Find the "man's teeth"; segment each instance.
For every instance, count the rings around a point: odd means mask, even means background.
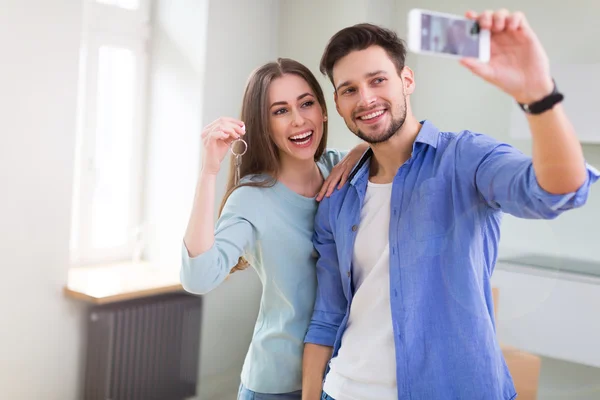
[[[308,132],[294,136],[290,137],[290,139],[297,140],[303,139],[308,137],[312,135],[313,131],[308,131]]]
[[[360,117],[361,120],[367,120],[375,118],[383,114],[385,110],[381,110],[381,111],[374,112]]]

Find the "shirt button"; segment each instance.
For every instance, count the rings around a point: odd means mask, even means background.
[[[351,272],[349,270],[347,273],[348,278],[352,277],[351,276]]]
[[[357,227],[358,229],[357,225],[353,225],[352,227],[352,231],[355,231],[353,232],[357,231]]]

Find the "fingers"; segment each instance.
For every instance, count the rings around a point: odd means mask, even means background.
[[[475,20],[477,21],[481,29],[488,30],[495,33],[506,31],[515,31],[525,26],[526,22],[525,15],[521,12],[515,12],[511,14],[507,9],[501,9],[496,11],[487,10],[479,14],[473,11],[469,11],[465,14],[468,19]]]
[[[492,14],[492,32],[500,32],[504,30],[506,25],[506,21],[509,14],[508,10],[504,9],[502,9]]]
[[[244,122],[233,118],[225,117],[221,117],[208,125],[203,129],[203,134],[207,134],[212,131],[224,131],[226,130],[235,132],[238,136],[245,135],[245,126]]]
[[[229,127],[222,127],[222,126],[215,129],[210,130],[206,130],[202,132],[201,137],[202,139],[215,140],[226,140],[230,142],[240,138],[240,136],[233,128]]]
[[[341,189],[347,181],[348,177],[350,173],[350,169],[348,168],[346,168],[343,173],[340,181],[338,185],[338,189]]]
[[[337,176],[336,175],[335,179],[332,179],[329,184],[327,190],[325,194],[326,197],[330,197],[334,191],[336,187],[337,182],[339,181],[341,177]]]
[[[316,200],[321,201],[325,196],[330,197],[339,181],[342,174],[340,171],[341,164],[339,164],[333,168],[328,178],[324,182],[321,189],[318,194]]]
[[[208,127],[215,125],[218,125],[224,123],[229,123],[242,127],[244,126],[244,122],[240,120],[234,118],[228,117],[220,117],[207,126]]]
[[[330,197],[336,189],[341,189],[347,181],[348,177],[350,173],[351,169],[347,164],[342,161],[333,168],[328,178],[324,182],[322,187],[317,196],[316,200],[321,201],[325,197]]]
[[[202,139],[210,137],[214,139],[229,139],[233,140],[238,139],[245,134],[245,124],[241,121],[230,118],[222,117],[205,127],[201,134]]]
[[[467,68],[474,74],[480,77],[489,82],[493,81],[494,77],[494,71],[488,63],[484,63],[474,58],[464,58],[459,61],[463,66]]]
[[[320,202],[324,197],[327,192],[331,182],[332,176],[330,175],[324,182],[321,189],[317,195],[316,200]]]
[[[481,29],[487,30],[491,30],[493,21],[492,14],[493,16],[493,11],[489,10],[486,10],[478,16],[477,21]]]
[[[236,140],[241,136],[236,133],[234,129],[230,127],[224,127],[222,126],[218,128],[221,130],[213,130],[203,131],[202,135],[203,146],[206,148],[211,148],[219,142],[224,143],[228,147]]]
[[[512,31],[518,30],[526,25],[526,20],[524,14],[521,12],[516,12],[507,18],[507,30]]]
[[[221,141],[225,143],[228,147],[236,138],[232,136],[230,132],[217,131],[213,131],[207,135],[202,138],[204,146],[210,146],[211,142]]]

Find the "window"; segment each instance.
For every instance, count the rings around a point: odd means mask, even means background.
[[[150,37],[149,0],[85,0],[80,61],[78,119],[71,244],[72,263],[77,265],[131,260],[138,248],[138,233],[142,223],[142,204],[146,83],[148,60],[148,42]]]

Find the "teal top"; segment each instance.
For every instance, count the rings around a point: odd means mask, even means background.
[[[312,245],[313,225],[318,203],[315,199],[301,196],[277,181],[273,187],[263,188],[243,186],[233,191],[228,199],[216,224],[214,245],[206,252],[194,258],[190,257],[184,244],[182,252],[181,282],[186,291],[198,294],[207,293],[223,282],[242,255],[256,271],[262,283],[262,293],[259,312],[252,339],[242,370],[241,381],[250,390],[261,393],[287,393],[301,389],[303,342],[311,319],[316,293],[316,255]],[[334,150],[326,150],[317,164],[326,179],[331,170],[347,153]],[[260,176],[246,177],[241,181],[258,180],[265,178]]]

